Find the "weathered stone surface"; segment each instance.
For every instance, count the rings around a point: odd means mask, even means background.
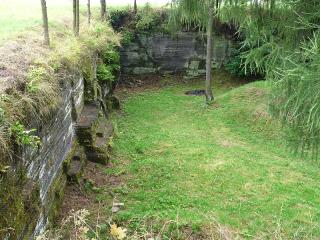
[[[144,67],[136,67],[132,69],[134,70],[133,71],[132,73],[136,75],[151,74],[156,72],[157,70],[156,68]]]
[[[100,118],[98,122],[97,126],[94,132],[95,133],[95,137],[94,142],[91,146],[87,146],[85,149],[87,158],[90,161],[102,164],[107,164],[110,158],[109,153],[111,149],[110,144],[110,142],[113,136],[114,130],[113,126],[111,122],[103,118]]]
[[[80,145],[85,146],[89,146],[93,144],[95,138],[94,133],[94,129],[96,124],[99,117],[99,111],[100,111],[99,107],[95,104],[88,104],[84,106],[81,116],[76,125],[76,132]]]
[[[72,156],[70,160],[69,161],[68,166],[66,170],[67,178],[69,183],[79,183],[80,178],[82,175],[86,162],[86,160],[83,148],[80,146],[76,145],[75,147],[75,151],[71,153]]]
[[[78,137],[78,141],[80,145],[84,147],[86,157],[88,161],[94,162],[102,164],[107,164],[109,158],[110,146],[109,141],[112,137],[113,133],[113,127],[111,123],[104,116],[100,117],[99,114],[99,107],[93,104],[89,104],[84,106],[84,108],[80,118],[76,125],[76,132]],[[110,96],[110,104],[113,105],[112,99]],[[111,110],[114,106],[110,106]]]
[[[205,65],[204,63],[206,55],[206,37],[196,32],[183,32],[173,36],[168,34],[138,35],[134,42],[121,49],[121,59],[122,73],[127,74],[141,75],[146,74],[152,74],[157,72],[164,73],[186,72],[194,76],[204,73]],[[230,54],[232,47],[232,41],[226,39],[222,36],[216,35],[213,39],[213,61],[219,66],[226,62]]]
[[[36,235],[43,231],[48,222],[49,216],[52,215],[55,198],[55,182],[60,188],[64,189],[64,183],[62,182],[57,183],[57,179],[60,178],[62,170],[63,162],[67,157],[75,138],[73,126],[73,120],[78,117],[82,109],[83,101],[83,78],[75,73],[72,78],[62,82],[61,100],[59,108],[50,116],[52,117],[39,126],[35,122],[34,127],[41,130],[38,133],[42,141],[39,149],[27,148],[24,152],[22,158],[24,164],[27,171],[27,178],[38,184],[39,188],[39,204],[37,207],[39,210],[39,215],[33,216],[37,222],[35,229],[30,229]]]
[[[76,183],[82,173],[83,167],[88,157],[93,152],[96,156],[97,161],[105,163],[109,160],[110,142],[108,141],[114,130],[107,125],[99,125],[100,119],[106,120],[104,115],[100,114],[102,110],[108,111],[117,107],[119,103],[112,96],[115,83],[111,82],[105,83],[96,83],[85,87],[85,82],[79,71],[70,71],[65,78],[60,81],[61,86],[59,106],[43,121],[31,121],[30,126],[38,130],[37,134],[41,140],[40,148],[21,148],[15,150],[16,161],[9,167],[12,172],[7,180],[8,185],[2,186],[6,197],[0,199],[0,213],[5,221],[3,228],[8,230],[0,231],[0,239],[32,239],[40,233],[44,231],[49,222],[53,221],[58,213],[67,179]],[[84,104],[85,96],[87,100],[94,101],[95,104]],[[94,61],[93,65],[95,74],[96,65]],[[16,199],[13,205],[10,198]],[[103,109],[107,104],[111,107]],[[77,135],[82,136],[78,140]],[[10,218],[10,223],[6,220]],[[80,147],[77,142],[81,143]]]

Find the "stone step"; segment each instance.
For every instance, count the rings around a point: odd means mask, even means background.
[[[80,146],[76,146],[76,149],[67,165],[66,173],[67,177],[69,183],[79,183],[79,180],[83,173],[84,168],[86,163],[86,160],[83,148]]]
[[[87,147],[86,149],[87,157],[89,161],[96,162],[102,164],[107,164],[107,163],[109,159],[109,154],[111,150],[110,144],[110,140],[112,139],[114,133],[114,129],[112,123],[106,119],[104,118],[100,118],[98,124],[96,131],[96,135],[95,138],[94,143],[91,147]]]
[[[103,164],[107,164],[109,159],[110,145],[110,139],[112,138],[114,130],[112,123],[103,116],[99,116],[100,111],[99,107],[93,104],[86,104],[84,108],[79,120],[76,126],[76,131],[78,139],[79,144],[84,147],[87,160],[93,162]],[[74,168],[76,169],[76,165]]]
[[[80,145],[84,146],[88,145],[89,146],[93,144],[95,136],[95,127],[98,121],[99,115],[99,111],[100,111],[98,106],[94,104],[89,104],[85,105],[78,121],[76,125],[76,132]]]

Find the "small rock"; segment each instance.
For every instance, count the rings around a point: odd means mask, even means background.
[[[116,213],[120,211],[121,209],[120,208],[124,206],[124,203],[113,202],[113,205],[111,211],[112,209],[112,213]]]
[[[116,206],[113,206],[111,210],[112,210],[112,213],[116,213],[120,211],[120,208]]]
[[[114,201],[113,206],[119,207],[124,206],[124,203],[117,203],[115,202]]]

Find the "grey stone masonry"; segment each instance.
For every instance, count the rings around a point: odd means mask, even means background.
[[[134,75],[161,73],[171,73],[184,72],[191,77],[206,73],[205,72],[206,46],[206,36],[197,32],[182,32],[175,35],[164,34],[142,35],[136,35],[135,40],[121,48],[121,70],[123,74]],[[213,65],[221,65],[227,61],[230,56],[231,50],[233,46],[233,42],[220,35],[215,35],[213,38]]]

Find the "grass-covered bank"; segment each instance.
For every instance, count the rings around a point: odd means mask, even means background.
[[[44,210],[50,220],[56,218],[58,202],[62,200],[62,194],[66,181],[59,181],[60,175],[64,174],[65,167],[60,163],[55,170],[51,169],[59,161],[52,157],[58,154],[54,149],[66,147],[65,151],[68,151],[69,144],[65,139],[68,132],[61,132],[66,135],[52,134],[51,128],[55,122],[62,122],[66,119],[76,120],[83,105],[83,101],[101,102],[107,108],[109,94],[104,96],[103,91],[108,88],[110,95],[113,89],[113,82],[119,74],[119,59],[118,48],[120,36],[113,31],[107,22],[92,21],[90,25],[82,23],[79,37],[75,37],[71,28],[66,25],[58,25],[51,29],[51,44],[50,48],[43,46],[41,35],[33,34],[8,42],[0,47],[1,68],[0,79],[0,239],[30,239],[35,230],[39,231],[38,223],[44,218]],[[48,180],[48,198],[40,198],[45,180]],[[66,109],[66,102],[70,110],[62,119],[58,115]],[[38,169],[44,169],[40,171],[31,171],[33,165],[42,164]],[[57,147],[56,142],[49,140],[56,139],[64,143],[63,147]],[[78,85],[79,94],[77,98],[73,96]],[[65,157],[66,153],[62,154],[61,159]],[[76,104],[74,99],[80,99]],[[50,150],[46,152],[48,145]]]
[[[237,234],[246,239],[318,239],[320,235],[320,207],[319,168],[313,163],[293,157],[287,150],[278,127],[271,122],[266,111],[266,95],[268,88],[265,82],[256,82],[232,90],[221,85],[216,88],[216,103],[209,107],[203,104],[203,98],[184,95],[184,91],[201,87],[201,83],[176,85],[129,95],[123,105],[123,113],[113,117],[119,132],[114,144],[115,152],[114,162],[118,166],[110,172],[114,175],[124,174],[125,181],[117,190],[120,200],[125,203],[125,209],[118,214],[118,220],[129,221],[131,227],[135,227],[143,219],[157,219],[157,223],[170,220],[191,226],[196,232],[200,227],[203,232],[209,232],[208,226],[214,221],[221,223],[225,231]]]

